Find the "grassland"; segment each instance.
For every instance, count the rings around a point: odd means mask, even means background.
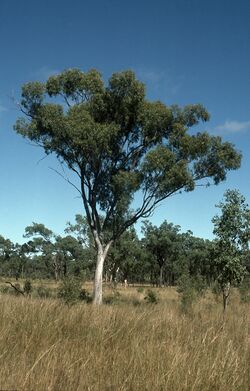
[[[136,288],[131,287],[127,289],[120,288],[119,300],[116,304],[104,305],[99,308],[83,303],[69,307],[58,300],[20,297],[2,294],[0,298],[0,389],[8,390],[43,391],[205,391],[250,391],[249,366],[250,361],[249,342],[250,305],[246,303],[240,303],[238,296],[234,293],[225,319],[223,319],[221,304],[216,302],[211,294],[196,303],[191,313],[182,313],[176,291],[170,288],[158,290],[160,301],[158,305],[148,304],[143,300],[144,292],[138,292]],[[113,293],[106,291],[106,296]]]

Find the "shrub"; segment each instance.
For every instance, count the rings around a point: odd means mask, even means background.
[[[5,294],[13,294],[13,289],[11,287],[7,286],[1,286],[0,289],[0,293]]]
[[[193,277],[191,278],[189,274],[183,274],[179,279],[177,283],[177,290],[181,297],[181,307],[184,312],[190,312],[192,309],[193,305],[197,300],[200,296],[202,296],[206,288],[206,285],[204,281],[201,276]]]
[[[150,289],[148,291],[147,289],[146,297],[145,295],[144,299],[148,304],[157,304],[159,301],[159,299],[155,291],[154,291]]]
[[[113,293],[105,297],[104,296],[103,302],[106,304],[117,304],[120,300],[120,296],[121,296],[120,294],[117,290],[113,289]]]
[[[85,289],[81,289],[79,297],[79,299],[86,302],[87,303],[93,302],[92,301],[92,297],[89,292]]]
[[[63,279],[59,286],[58,291],[58,297],[62,299],[66,304],[70,305],[76,303],[79,299],[80,301],[81,289],[81,280],[77,278],[71,277],[70,277]]]
[[[248,274],[240,285],[239,287],[239,291],[241,299],[241,301],[245,303],[249,303],[250,301],[250,274]]]
[[[32,285],[30,280],[25,280],[24,284],[23,291],[26,295],[30,295],[32,291]]]

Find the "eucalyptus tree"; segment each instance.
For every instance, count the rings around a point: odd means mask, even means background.
[[[182,245],[181,240],[182,238],[179,232],[181,227],[165,221],[158,227],[147,221],[143,225],[144,240],[143,238],[144,245],[150,254],[152,267],[154,268],[155,262],[158,267],[159,276],[158,281],[159,286],[162,286],[164,282],[164,268],[168,267],[168,271],[172,273],[173,264],[178,257],[181,250]],[[168,282],[170,279],[168,277]]]
[[[58,280],[59,276],[60,269],[60,265],[58,257],[55,250],[55,244],[56,236],[53,231],[47,228],[44,224],[38,223],[33,222],[32,225],[26,227],[25,230],[24,238],[29,238],[30,240],[26,243],[29,247],[32,254],[39,254],[39,257],[42,257],[47,269],[50,271],[53,270],[55,280]]]
[[[91,252],[88,248],[83,247],[82,243],[78,239],[71,235],[68,235],[63,237],[59,236],[56,237],[55,247],[56,251],[59,256],[61,260],[63,271],[63,275],[65,278],[69,274],[77,275],[86,274],[87,270],[89,270],[92,265],[92,261],[89,257]]]
[[[215,276],[220,285],[223,297],[223,307],[225,312],[227,306],[231,285],[239,283],[243,280],[246,270],[244,262],[249,253],[250,233],[250,209],[244,197],[236,190],[227,190],[224,195],[224,202],[221,202],[216,206],[221,209],[221,214],[214,217],[212,221],[214,224],[214,233],[216,236],[214,255],[214,264]]]
[[[1,262],[5,261],[10,259],[11,256],[14,251],[14,245],[9,239],[5,239],[1,234],[0,237],[0,258]]]
[[[78,242],[84,247],[86,248],[90,248],[93,246],[93,242],[91,233],[88,224],[86,217],[81,215],[82,214],[76,214],[75,217],[75,221],[74,223],[68,222],[66,223],[66,227],[64,231],[67,235],[68,234],[72,235],[77,238]]]
[[[92,234],[89,227],[86,217],[80,214],[76,214],[74,223],[67,222],[64,232],[76,238],[79,244],[82,248],[82,255],[80,260],[79,258],[79,268],[84,271],[85,274],[90,278],[92,278],[94,274],[96,255],[96,250]]]
[[[15,276],[17,279],[19,275],[20,274],[13,269],[18,269],[18,271],[20,270],[19,263],[16,256],[17,245],[14,245],[10,240],[5,238],[1,235],[0,236],[0,271],[1,275]],[[14,265],[18,267],[13,267]]]
[[[130,282],[134,281],[137,277],[138,280],[138,275],[136,275],[136,270],[141,254],[141,249],[140,242],[134,227],[130,227],[127,231],[122,234],[114,243],[107,257],[105,270],[106,274],[109,278],[109,281],[118,282],[118,280],[122,281],[126,280]]]
[[[129,227],[141,218],[149,217],[157,205],[170,196],[182,190],[187,191],[194,190],[196,183],[205,178],[210,179],[216,184],[225,179],[228,170],[237,169],[240,165],[241,157],[232,144],[222,141],[220,137],[212,136],[205,132],[195,132],[189,134],[190,128],[209,119],[208,111],[200,104],[188,105],[183,108],[176,106],[167,106],[159,101],[152,102],[145,98],[145,85],[137,79],[132,71],[114,73],[106,84],[97,70],[91,70],[85,73],[77,69],[70,69],[49,78],[46,83],[36,82],[29,82],[22,87],[20,106],[23,116],[16,122],[15,129],[18,133],[44,149],[47,154],[54,153],[62,164],[75,174],[79,181],[77,188],[81,196],[88,224],[92,233],[97,253],[97,257],[94,284],[94,304],[102,303],[102,288],[103,266],[112,243]],[[141,203],[132,211],[131,206],[137,192]]]
[[[71,261],[76,264],[80,259],[83,261],[84,255],[84,250],[81,243],[77,239],[70,235],[62,237],[54,233],[43,224],[35,223],[33,221],[32,225],[26,227],[24,237],[32,239],[29,242],[25,244],[29,248],[31,253],[36,254],[40,254],[46,266],[49,271],[53,270],[55,280],[58,280],[60,276],[66,277],[68,274],[68,263]]]
[[[211,261],[213,245],[212,241],[197,237],[194,236],[189,232],[182,234],[183,246],[183,256],[185,261],[184,274],[186,273],[195,278],[197,277],[201,277],[205,279],[208,285],[212,282],[212,270]]]

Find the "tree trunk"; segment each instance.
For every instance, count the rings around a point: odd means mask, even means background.
[[[60,269],[58,260],[57,255],[54,255],[53,258],[53,263],[54,273],[54,277],[55,281],[58,281],[59,277],[59,273]]]
[[[108,253],[108,251],[112,243],[113,242],[109,242],[104,249],[101,244],[98,244],[97,259],[95,274],[94,282],[93,297],[93,303],[94,305],[98,305],[102,304],[102,295],[103,297],[102,290],[103,270],[104,262]]]
[[[67,276],[67,262],[65,258],[64,257],[63,266],[63,275],[65,279]]]
[[[224,286],[223,286],[222,290],[223,298],[223,312],[225,313],[228,303],[228,301],[230,293],[230,283],[229,283]]]
[[[159,282],[159,286],[162,287],[163,285],[163,265],[161,265],[160,268]]]

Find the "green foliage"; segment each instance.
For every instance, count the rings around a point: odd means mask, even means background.
[[[218,299],[218,298],[221,293],[221,288],[219,283],[218,280],[217,280],[213,281],[213,282],[210,287],[212,293],[215,295],[216,299]]]
[[[33,221],[32,225],[25,228],[25,233],[24,237],[30,238],[29,242],[24,244],[25,248],[26,254],[40,262],[40,270],[44,276],[45,269],[50,278],[53,276],[56,280],[62,277],[66,277],[71,264],[70,261],[74,260],[74,264],[72,267],[78,262],[78,272],[76,266],[75,270],[75,274],[81,275],[82,271],[82,265],[79,266],[79,259],[83,263],[86,251],[84,251],[82,244],[78,239],[70,235],[63,237],[55,234],[42,224],[34,223]]]
[[[239,284],[239,289],[241,300],[242,302],[249,303],[250,301],[250,274],[248,274],[244,279],[240,285]]]
[[[33,290],[32,285],[30,280],[25,280],[23,288],[23,292],[27,295],[30,295],[32,291]]]
[[[180,257],[174,265],[174,270],[176,275],[178,276],[177,279],[183,274],[188,274],[198,280],[201,276],[205,279],[208,284],[210,284],[212,279],[211,262],[211,250],[213,246],[211,241],[202,239],[203,238],[194,237],[190,231],[186,233],[182,234],[181,243],[182,250],[180,254]]]
[[[214,233],[217,237],[214,250],[214,271],[217,279],[222,288],[227,284],[239,284],[244,277],[246,270],[243,264],[248,247],[250,238],[250,210],[247,205],[243,196],[236,190],[227,190],[224,195],[225,201],[217,205],[221,210],[221,215],[213,217],[214,229]]]
[[[159,285],[160,279],[160,263],[164,262],[162,270],[162,280],[165,284],[174,286],[179,277],[183,274],[188,273],[192,276],[202,275],[210,284],[211,276],[211,242],[193,236],[191,232],[179,233],[179,227],[169,223],[165,222],[158,227],[146,223],[143,231],[145,235],[140,241],[134,228],[132,227],[122,234],[120,238],[115,241],[109,253],[104,266],[105,276],[108,281],[122,282],[126,279],[129,284],[138,283],[150,283]],[[80,215],[76,215],[76,224],[67,223],[67,236],[61,237],[53,233],[47,242],[41,231],[53,232],[41,224],[34,223],[25,230],[30,233],[29,241],[22,245],[14,244],[3,238],[0,242],[0,274],[4,276],[28,279],[55,279],[55,270],[60,280],[64,275],[78,277],[82,282],[91,280],[94,274],[95,260],[96,253],[90,233],[84,239],[84,233],[88,228],[86,220]],[[244,262],[247,266],[248,258]],[[36,226],[36,232],[32,229]]]
[[[236,190],[227,190],[224,195],[225,200],[218,205],[217,205],[221,210],[221,215],[213,217],[214,229],[214,234],[217,236],[213,252],[213,262],[214,274],[220,286],[223,297],[223,306],[225,312],[228,300],[231,286],[238,284],[242,281],[246,273],[246,268],[244,264],[248,251],[250,236],[250,210],[245,201],[245,198]]]
[[[81,289],[79,297],[79,299],[86,302],[87,303],[91,303],[92,301],[92,297],[89,292],[85,289]]]
[[[243,251],[247,249],[250,239],[250,210],[244,198],[239,191],[235,190],[227,190],[224,195],[224,202],[222,202],[217,205],[215,205],[221,209],[221,216],[216,215],[212,221],[214,224],[214,233],[218,238],[223,246],[229,248],[230,250],[230,246],[233,250]]]
[[[141,255],[141,249],[139,240],[136,232],[134,228],[131,228],[122,234],[120,238],[115,241],[111,249],[107,258],[105,267],[105,271],[109,278],[112,278],[113,283],[120,281],[124,282],[125,279],[132,281],[135,275],[136,270],[135,270],[138,265],[138,261]]]
[[[180,249],[181,244],[180,241],[181,237],[179,234],[180,227],[172,224],[165,221],[159,227],[153,226],[150,222],[146,221],[143,227],[143,232],[145,236],[143,240],[143,244],[148,252],[152,264],[156,263],[158,275],[159,275],[158,282],[159,285],[162,286],[164,279],[164,267],[168,266],[168,269],[170,269],[172,265],[171,265],[178,256]]]
[[[181,190],[190,191],[194,189],[197,181],[210,178],[216,185],[225,179],[227,171],[240,168],[241,156],[235,149],[233,145],[207,133],[189,133],[190,128],[209,119],[208,111],[200,104],[188,105],[183,108],[176,106],[167,106],[160,102],[149,102],[146,98],[144,84],[138,80],[131,70],[112,74],[106,86],[99,72],[93,69],[85,73],[77,69],[69,69],[48,79],[46,83],[35,82],[25,84],[22,89],[20,107],[26,118],[17,119],[15,127],[16,132],[42,147],[47,154],[55,154],[59,160],[75,173],[79,181],[78,189],[82,197],[88,224],[94,239],[95,245],[101,252],[117,239],[140,218],[149,216],[160,202]],[[131,211],[131,203],[139,190],[141,202],[137,209]]]
[[[189,128],[210,118],[206,110],[202,105],[188,105],[182,109],[176,106],[168,107],[160,102],[148,102],[145,97],[145,88],[132,71],[114,73],[105,87],[100,74],[95,69],[85,73],[77,69],[70,69],[49,78],[46,84],[37,82],[25,84],[22,89],[21,107],[27,115],[27,119],[19,119],[14,127],[16,131],[44,148],[46,153],[53,153],[80,177],[85,208],[89,225],[98,229],[100,217],[96,221],[88,211],[101,211],[104,215],[103,229],[112,227],[112,235],[117,236],[140,217],[147,216],[157,203],[181,189],[188,191],[193,190],[197,180],[209,177],[217,183],[225,179],[227,170],[239,168],[241,157],[230,143],[222,143],[220,137],[211,136],[207,133],[188,134]],[[137,210],[128,214],[129,206],[135,194],[140,188],[144,195],[142,205]],[[94,197],[85,197],[88,190]],[[49,97],[53,97],[53,103],[49,102]],[[64,104],[60,101],[64,98]]]
[[[216,278],[221,287],[225,286],[227,283],[234,284],[240,284],[244,277],[246,272],[245,267],[243,266],[241,257],[236,255],[232,253],[230,254],[222,253],[216,254],[216,258],[214,260],[214,266],[217,274]]]
[[[148,289],[146,293],[146,297],[145,295],[144,300],[149,304],[157,304],[159,301],[159,299],[156,292],[154,290],[150,289]]]
[[[13,292],[13,288],[12,288],[8,286],[0,286],[0,293],[3,294],[11,294],[12,296]]]
[[[10,259],[10,258],[12,254],[14,249],[14,245],[9,239],[5,239],[4,237],[0,235],[0,257],[2,261]]]
[[[115,289],[114,288],[112,294],[110,294],[104,297],[104,303],[107,304],[118,304],[121,300],[121,296],[119,292]]]
[[[58,289],[58,297],[62,299],[65,303],[69,305],[74,304],[80,299],[82,291],[81,288],[81,281],[76,278],[70,277],[62,280]]]
[[[79,214],[75,214],[75,222],[73,225],[71,222],[67,222],[67,226],[65,230],[65,233],[75,235],[77,239],[80,243],[89,247],[89,246],[93,245],[93,239],[91,235],[90,229],[88,225],[86,217],[83,216]]]
[[[178,281],[177,290],[181,297],[181,307],[184,312],[188,312],[192,311],[193,304],[203,295],[206,289],[206,285],[204,280],[201,276],[191,277],[187,274],[183,274],[179,279]]]
[[[49,241],[54,235],[52,231],[45,227],[45,226],[46,225],[33,222],[31,226],[27,226],[25,229],[25,232],[24,237],[27,238],[34,236],[42,237],[44,240]]]

